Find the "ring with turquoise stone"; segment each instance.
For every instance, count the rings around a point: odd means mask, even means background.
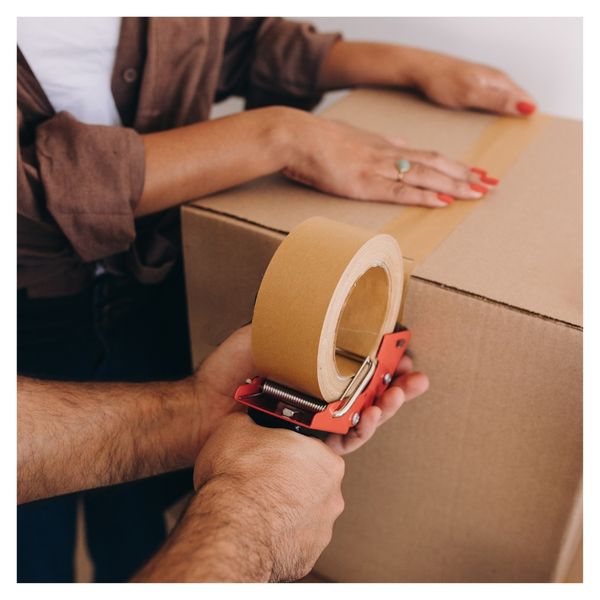
[[[395,164],[397,171],[397,180],[399,181],[403,180],[404,176],[411,168],[411,164],[409,160],[405,159],[398,159]]]

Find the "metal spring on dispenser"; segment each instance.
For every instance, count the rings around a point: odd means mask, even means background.
[[[309,410],[313,412],[320,412],[327,407],[327,403],[323,401],[303,395],[301,395],[294,391],[269,381],[265,380],[262,386],[262,392],[282,401],[290,404],[298,408]]]

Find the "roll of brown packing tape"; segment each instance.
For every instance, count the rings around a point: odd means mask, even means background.
[[[402,297],[403,268],[401,251],[394,238],[386,234],[378,234],[317,216],[305,221],[291,231],[273,256],[260,286],[253,317],[252,346],[254,360],[260,373],[277,382],[330,402],[338,399],[358,367],[357,363],[336,353],[336,347],[360,356],[375,355],[383,335],[393,331]]]

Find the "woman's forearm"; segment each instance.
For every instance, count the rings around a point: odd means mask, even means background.
[[[167,131],[143,135],[146,157],[146,170],[143,194],[136,210],[136,216],[157,212],[191,199],[210,194],[285,168],[290,142],[292,122],[300,111],[279,107],[272,107],[253,110],[223,118],[199,123]]]
[[[20,503],[85,489],[119,483],[192,465],[198,450],[193,437],[199,428],[198,408],[190,379],[177,382],[141,384],[95,383],[69,383],[18,378],[18,499]]]
[[[340,41],[333,45],[320,70],[318,81],[318,88],[324,91],[357,86],[380,86],[411,87],[419,85],[421,75],[431,61],[442,59],[443,55],[415,48],[381,43]]]

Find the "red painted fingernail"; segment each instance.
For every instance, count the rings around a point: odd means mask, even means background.
[[[448,195],[440,193],[438,193],[437,196],[438,199],[446,203],[446,204],[450,204],[454,202],[454,198]]]
[[[490,185],[498,185],[500,181],[496,178],[486,176],[481,176],[481,182]]]
[[[536,105],[532,103],[522,101],[517,103],[516,107],[519,113],[526,116],[532,114],[536,109]]]
[[[472,167],[471,166],[470,171],[479,175],[483,177],[487,175],[487,171],[477,167]]]
[[[469,184],[471,188],[471,189],[482,194],[484,194],[488,192],[490,190],[486,187],[475,183],[471,183]]]

